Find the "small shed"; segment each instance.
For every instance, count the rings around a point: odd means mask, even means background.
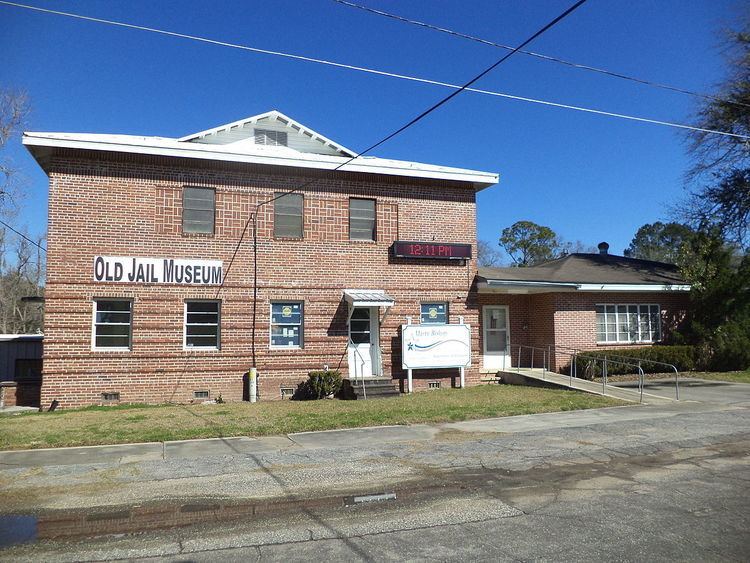
[[[0,382],[16,382],[16,403],[21,406],[39,406],[42,377],[42,364],[43,334],[0,334]]]

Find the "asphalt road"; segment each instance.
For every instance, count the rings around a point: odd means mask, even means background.
[[[301,436],[297,446],[261,454],[216,454],[181,458],[32,467],[27,464],[0,470],[0,503],[34,506],[40,510],[83,511],[82,524],[95,517],[134,519],[145,498],[154,501],[166,519],[205,510],[198,524],[186,527],[168,524],[166,530],[66,540],[45,540],[0,551],[0,561],[141,559],[159,561],[292,561],[489,560],[748,561],[750,549],[750,385],[692,387],[693,397],[705,400],[664,406],[632,407],[517,417],[409,429],[387,431],[388,440],[378,441],[378,430]],[[352,493],[394,492],[397,499],[356,505],[350,495],[336,503],[301,503],[294,511],[243,513],[216,523],[220,511],[241,508],[226,502],[255,494],[266,480],[269,492],[300,498],[301,491],[313,491],[308,501],[324,490]]]

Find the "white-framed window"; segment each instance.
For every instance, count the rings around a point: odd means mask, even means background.
[[[659,304],[596,304],[596,321],[597,343],[649,343],[661,341],[661,310]]]
[[[304,311],[303,302],[299,301],[273,301],[271,305],[270,334],[270,346],[273,348],[302,348],[303,344],[303,333]]]
[[[183,211],[182,224],[184,233],[198,233],[213,234],[215,221],[215,190],[211,188],[185,187],[183,190]]]
[[[220,301],[212,300],[186,300],[184,308],[184,331],[183,348],[188,349],[220,349]]]
[[[132,300],[125,298],[94,298],[93,303],[92,336],[92,350],[130,350],[132,342]]]
[[[444,302],[427,302],[421,303],[420,318],[421,324],[448,324],[448,303]]]

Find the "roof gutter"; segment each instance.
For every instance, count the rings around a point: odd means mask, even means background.
[[[683,292],[690,291],[691,286],[687,284],[628,284],[606,283],[585,283],[563,282],[535,281],[500,280],[487,279],[478,284],[479,292],[492,293],[492,292],[501,293],[505,292],[512,293],[543,293],[576,291],[581,292],[667,292],[674,291]]]

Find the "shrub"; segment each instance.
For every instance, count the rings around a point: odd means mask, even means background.
[[[309,373],[309,377],[308,381],[313,397],[319,399],[335,395],[341,389],[342,383],[342,378],[339,371],[315,371]]]
[[[598,350],[581,352],[577,356],[576,366],[577,376],[582,378],[589,379],[602,376],[603,361],[604,357],[608,357],[607,371],[608,375],[616,375],[637,373],[637,366],[628,364],[637,364],[641,359],[641,367],[645,373],[663,373],[671,371],[669,367],[649,362],[651,361],[675,365],[679,371],[690,371],[696,369],[696,362],[699,355],[696,347],[685,345],[673,346],[657,346],[637,348]],[[566,374],[570,373],[570,362],[561,371]]]
[[[721,371],[744,370],[750,368],[750,318],[730,321],[719,327],[709,343],[710,353],[707,363],[708,368],[714,371]]]

